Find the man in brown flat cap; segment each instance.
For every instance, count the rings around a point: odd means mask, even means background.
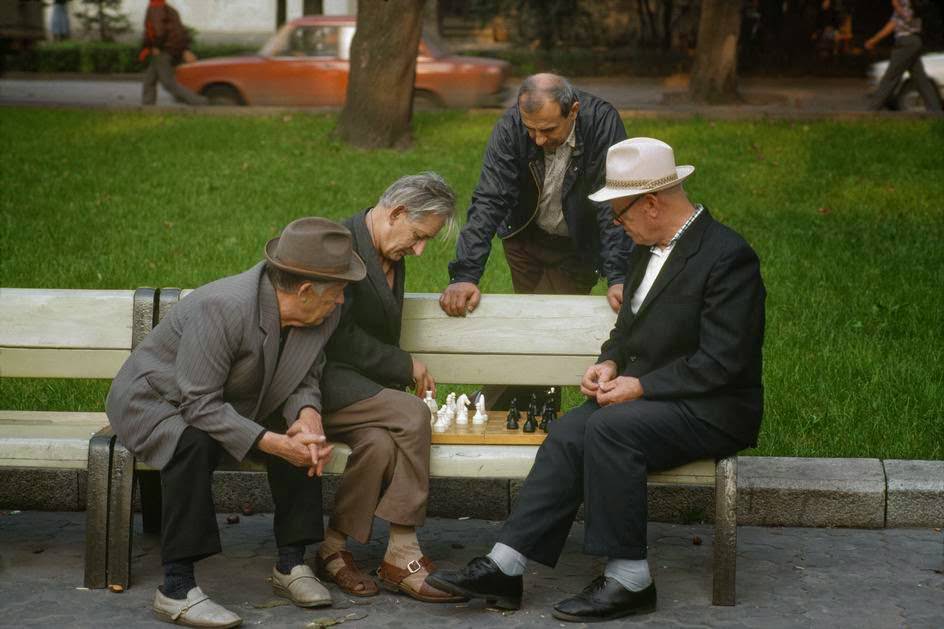
[[[331,604],[330,595],[304,562],[305,546],[323,539],[320,474],[331,453],[322,428],[320,383],[326,342],[338,324],[345,285],[365,277],[365,264],[353,250],[351,234],[345,227],[323,218],[302,218],[290,224],[265,246],[265,260],[243,273],[206,284],[181,301],[133,352],[114,380],[105,407],[116,436],[135,456],[160,470],[163,493],[161,554],[165,581],[155,594],[153,610],[167,622],[202,627],[233,627],[242,619],[208,598],[195,583],[194,562],[221,551],[211,492],[211,475],[224,452],[240,461],[254,450],[265,458],[275,509],[274,527],[279,557],[271,575],[274,592],[305,608]]]

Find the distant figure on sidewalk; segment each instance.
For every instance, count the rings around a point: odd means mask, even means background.
[[[55,0],[52,9],[50,29],[54,41],[63,41],[70,38],[70,24],[68,10],[68,0]]]
[[[887,69],[869,102],[870,110],[882,110],[904,73],[908,72],[923,100],[928,111],[942,112],[941,102],[934,86],[926,74],[921,58],[922,42],[920,34],[922,26],[920,18],[916,16],[909,0],[892,0],[893,13],[887,24],[871,38],[865,42],[865,49],[873,50],[878,43],[894,32],[895,43]]]
[[[175,79],[174,67],[184,59],[195,58],[189,49],[190,39],[177,11],[163,0],[150,0],[145,18],[143,43],[140,58],[143,61],[150,59],[143,82],[142,105],[152,105],[156,103],[158,82],[178,100],[191,105],[208,105],[208,99],[179,84]]]

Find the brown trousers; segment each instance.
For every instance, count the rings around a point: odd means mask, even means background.
[[[589,294],[599,279],[592,266],[579,258],[570,238],[549,234],[532,223],[518,235],[503,241],[504,253],[510,269],[515,294]],[[488,409],[508,409],[512,399],[517,399],[517,408],[524,413],[532,393],[536,395],[539,413],[543,407],[546,397],[547,386],[520,386],[491,385],[483,387]],[[560,386],[553,397],[555,407],[560,411],[561,401]]]
[[[398,526],[421,526],[425,520],[428,493],[431,433],[429,408],[417,397],[405,392],[385,388],[376,395],[326,415],[323,421],[327,439],[348,444],[352,451],[335,498],[334,510],[329,522],[330,527],[362,543],[369,541],[374,515]]]

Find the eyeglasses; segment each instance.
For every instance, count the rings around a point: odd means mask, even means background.
[[[614,215],[613,220],[617,223],[622,224],[622,218],[625,213],[637,202],[646,195],[640,195],[628,203],[625,207],[618,211],[619,212],[614,211]]]

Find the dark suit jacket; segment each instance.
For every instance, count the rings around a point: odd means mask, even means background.
[[[246,455],[264,429],[260,422],[281,409],[287,426],[294,422],[303,407],[310,406],[320,411],[322,404],[319,384],[325,359],[323,349],[342,313],[338,308],[317,327],[292,327],[279,358],[280,318],[275,291],[264,271],[262,262],[247,271],[203,286],[184,298],[142,341],[115,376],[106,403],[107,416],[118,438],[132,453],[154,467],[162,468],[172,457],[181,434],[188,425],[200,429],[214,438],[238,461]]]
[[[366,263],[367,275],[363,280],[350,283],[346,289],[341,323],[327,346],[327,361],[323,376],[324,407],[326,412],[334,411],[377,394],[383,388],[403,389],[413,384],[411,355],[399,348],[406,265],[402,259],[395,266],[394,286],[391,291],[381,265],[380,255],[374,247],[364,219],[368,210],[364,210],[344,221],[344,225],[352,232],[354,249]]]
[[[695,415],[748,445],[755,445],[763,413],[762,350],[765,319],[765,289],[760,272],[759,259],[748,243],[734,231],[716,222],[705,209],[679,239],[636,315],[630,310],[631,299],[645,271],[650,254],[649,247],[636,247],[628,263],[634,274],[624,285],[623,303],[615,326],[602,348],[598,361],[615,360],[620,374],[640,378],[646,400],[678,400]]]

